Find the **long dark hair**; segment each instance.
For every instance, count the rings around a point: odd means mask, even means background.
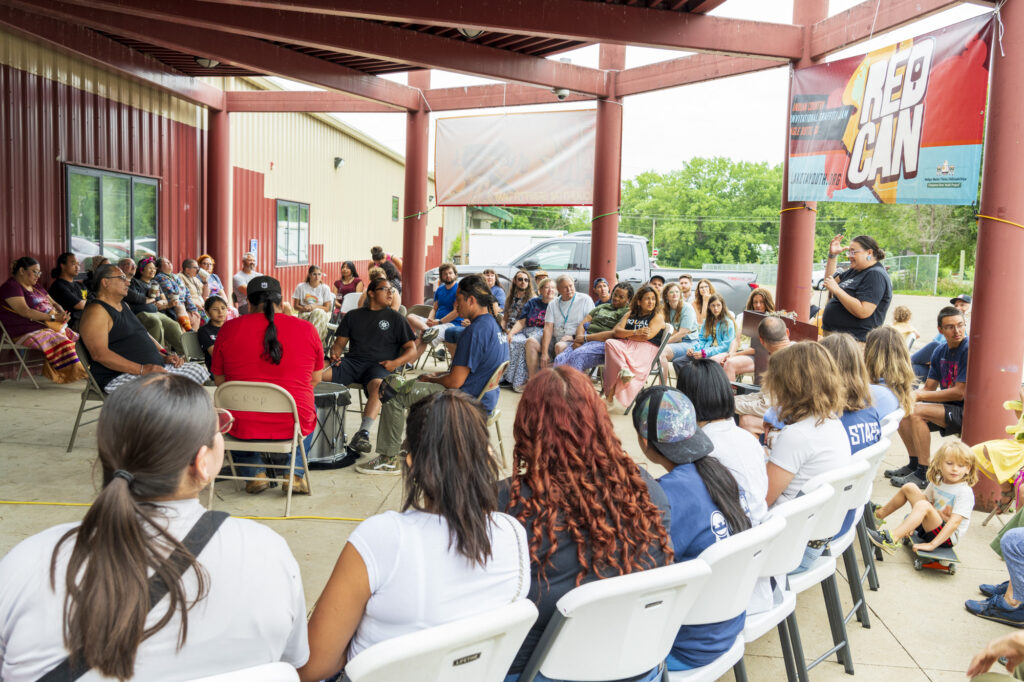
[[[65,533],[55,546],[50,565],[50,585],[55,590],[58,558],[65,541],[75,540],[66,570],[63,624],[64,644],[69,651],[82,653],[85,664],[109,677],[132,678],[139,644],[166,626],[176,612],[180,612],[179,647],[187,637],[187,611],[205,595],[208,581],[200,565],[178,540],[165,531],[160,509],[148,500],[167,498],[177,492],[184,473],[201,447],[213,445],[218,425],[210,396],[202,387],[181,376],[155,373],[128,384],[107,398],[99,417],[97,432],[99,459],[103,472],[103,487],[79,526]],[[150,611],[149,572],[158,576],[168,588],[169,606],[157,622],[146,628],[147,615]],[[184,553],[196,575],[199,590],[193,599],[187,599],[181,573],[166,558],[175,548]],[[124,469],[134,478],[130,482],[113,472]]]
[[[353,279],[358,279],[359,277],[355,264],[351,261],[342,261],[342,267],[347,267],[352,275]],[[339,281],[342,279],[341,274],[339,269]]]
[[[706,456],[694,462],[696,469],[702,480],[713,502],[725,517],[731,533],[738,533],[753,527],[741,502],[739,486],[734,476],[719,460],[712,456]]]
[[[508,298],[524,298],[528,300],[536,296],[537,292],[535,287],[533,276],[527,270],[520,268],[513,275],[508,294]],[[523,290],[518,289],[515,284],[515,279],[519,274],[527,276],[527,287]],[[521,290],[524,293],[520,294]]]
[[[50,273],[51,279],[57,279],[62,273],[62,267],[67,263],[69,259],[76,256],[73,252],[63,252],[56,258],[56,267],[52,269]]]
[[[726,304],[723,297],[717,293],[709,295],[708,302],[707,312],[704,323],[704,332],[705,336],[710,337],[713,343],[718,344],[718,323],[723,321],[727,323],[735,324],[732,320]],[[716,316],[711,312],[711,304],[717,300],[721,302],[722,306],[720,315]]]
[[[694,407],[697,421],[714,421],[732,418],[735,413],[735,401],[731,385],[721,365],[710,359],[696,359],[683,365],[677,377],[677,389],[689,398]]]
[[[465,298],[473,297],[479,305],[484,307],[494,317],[494,304],[496,300],[482,275],[477,274],[473,274],[462,278],[458,284],[457,293],[462,293]]]
[[[637,319],[641,317],[640,303],[645,295],[650,292],[654,294],[656,299],[656,305],[650,315],[656,314],[660,305],[660,296],[657,290],[649,284],[644,284],[635,293],[631,300],[629,312],[629,317]]]
[[[263,312],[268,322],[264,337],[264,350],[261,357],[275,365],[280,365],[283,354],[283,348],[278,338],[276,326],[274,321],[275,307],[282,304],[282,296],[280,291],[261,290],[247,291],[247,298],[252,309],[263,306]]]
[[[320,267],[315,265],[310,265],[307,271],[307,274],[305,279],[305,283],[310,284],[310,279],[314,271],[321,271],[322,275],[322,271]]]
[[[459,553],[475,564],[484,565],[491,556],[492,548],[488,531],[490,514],[498,508],[497,481],[501,470],[490,452],[485,410],[479,401],[460,390],[453,389],[423,397],[409,409],[407,424],[407,443],[411,464],[404,462],[405,470],[403,511],[412,508],[439,514],[448,522],[451,543]]]

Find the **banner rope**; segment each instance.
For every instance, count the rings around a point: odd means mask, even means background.
[[[231,515],[236,518],[255,520],[329,520],[353,522],[361,522],[366,520],[362,518],[346,517],[317,516],[309,515],[284,517],[282,516],[239,516]],[[54,502],[44,501],[24,501],[0,500],[0,504],[7,505],[27,505],[50,506],[81,507],[91,507],[91,503]]]
[[[620,209],[593,217],[591,221],[593,223],[597,221],[598,219],[612,215],[620,214],[621,206]]]
[[[881,1],[882,0],[877,0],[876,5],[874,16],[869,34],[868,41],[873,37],[873,33],[875,29],[877,18],[878,13]]]
[[[799,210],[804,209],[817,213],[817,209],[809,206],[803,205],[805,206],[799,206],[782,209],[779,212],[780,216],[783,212]]]
[[[1005,0],[1003,0],[995,7],[995,15],[998,27],[997,34],[1001,57],[1005,58],[1005,52],[1003,46],[1003,38],[1005,30],[1005,27],[1002,21],[1000,10],[1005,3]]]
[[[439,207],[436,205],[425,211],[420,211],[403,217],[402,219],[403,221],[410,218],[414,218],[418,219]]]
[[[982,218],[1003,223],[1011,225],[1019,228],[1024,229],[1024,224],[1019,223],[991,216],[980,214],[975,215],[975,221]]]

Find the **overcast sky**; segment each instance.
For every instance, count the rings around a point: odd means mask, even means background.
[[[789,68],[781,68],[628,97],[624,101],[622,176],[625,180],[648,170],[663,172],[681,167],[681,163],[694,157],[726,156],[735,160],[782,163],[785,141]],[[988,8],[964,4],[830,56],[830,60],[859,54],[985,13]],[[336,114],[341,120],[404,155],[405,133],[405,114]],[[711,14],[789,24],[792,18],[792,0],[729,0]],[[627,68],[676,58],[688,53],[633,47],[627,48]],[[494,83],[489,80],[433,70],[430,86],[438,88]],[[557,55],[554,59],[569,57],[574,64],[597,68],[598,48],[594,46]],[[506,109],[496,108],[467,111],[451,111],[431,115],[430,165],[432,170],[434,123],[438,117],[503,113]],[[592,108],[593,103],[572,103],[507,108],[508,111],[546,110]],[[830,15],[856,5],[859,0],[830,0]],[[388,78],[405,83],[404,73]]]

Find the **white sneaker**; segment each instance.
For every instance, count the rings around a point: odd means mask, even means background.
[[[357,473],[375,475],[401,475],[401,470],[397,456],[380,455],[367,463],[355,466]]]

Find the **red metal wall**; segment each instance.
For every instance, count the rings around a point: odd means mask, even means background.
[[[205,133],[192,126],[5,65],[0,65],[0,225],[4,239],[0,240],[0,261],[5,267],[18,256],[31,255],[43,264],[45,286],[49,284],[48,273],[58,254],[66,249],[64,163],[91,166],[122,172],[160,178],[159,252],[179,264],[183,258],[196,256],[202,223],[201,168],[198,157],[205,144]]]

